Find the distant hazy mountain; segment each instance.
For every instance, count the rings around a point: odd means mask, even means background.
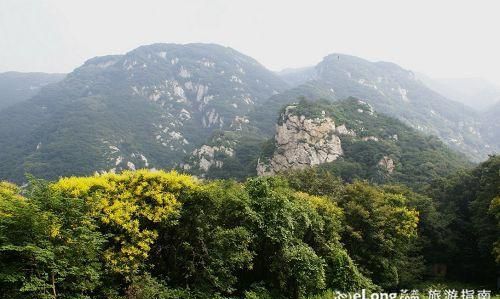
[[[450,99],[458,101],[477,110],[483,110],[499,102],[500,102],[500,87],[482,78],[459,78],[437,79],[432,79],[424,75],[419,74],[418,76],[421,81],[432,89],[445,96]]]
[[[287,86],[281,79],[251,58],[229,48],[211,44],[157,44],[138,48],[126,54],[93,58],[71,73],[61,82],[45,87],[34,98],[0,112],[0,179],[21,180],[26,172],[48,178],[53,178],[62,175],[91,173],[95,171],[115,171],[145,167],[173,167],[194,147],[201,143],[217,129],[229,128],[238,118],[242,118],[255,105],[284,90]]]
[[[481,160],[486,158],[488,154],[499,150],[480,135],[481,128],[480,117],[476,111],[448,98],[429,88],[418,79],[413,72],[406,70],[395,64],[387,62],[371,62],[357,57],[340,54],[333,54],[326,57],[315,68],[314,79],[296,88],[313,90],[319,95],[329,94],[335,99],[341,99],[353,96],[362,99],[375,107],[377,111],[396,117],[416,129],[426,134],[435,135],[441,138],[446,144],[466,154],[476,160]],[[310,76],[310,69],[305,69],[306,73],[302,77]],[[295,74],[295,78],[300,78],[299,74]],[[290,103],[297,99],[289,99]],[[281,99],[283,103],[287,99]]]
[[[30,73],[10,72],[6,72],[4,73],[0,73],[0,110],[14,104],[28,99],[35,95],[41,88],[49,84],[58,82],[64,78],[65,74]]]
[[[451,99],[457,100],[466,106],[471,107],[478,111],[477,116],[478,131],[481,135],[484,142],[485,149],[485,153],[497,153],[500,148],[500,123],[499,119],[500,111],[500,87],[482,78],[467,78],[445,79],[431,79],[423,75],[419,74],[419,79],[431,88]]]
[[[312,65],[311,67],[295,68],[288,68],[278,72],[278,75],[286,82],[290,85],[292,86],[296,86],[306,82],[310,80],[316,79],[317,74],[315,69]]]
[[[497,149],[500,148],[500,106],[500,102],[499,102],[490,107],[482,113],[481,117],[482,119],[482,125],[481,132],[486,140],[492,145],[492,147]]]

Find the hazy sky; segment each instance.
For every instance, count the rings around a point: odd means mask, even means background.
[[[161,42],[211,42],[230,46],[255,58],[270,69],[277,70],[288,67],[297,67],[316,64],[327,54],[337,52],[359,56],[372,60],[383,60],[395,62],[407,68],[423,72],[434,77],[484,77],[500,85],[500,1],[417,0],[413,1],[399,0],[336,1],[330,0],[160,0],[129,1],[125,0],[0,0],[0,71],[24,71],[69,72],[89,58],[100,55],[124,53],[140,45]]]

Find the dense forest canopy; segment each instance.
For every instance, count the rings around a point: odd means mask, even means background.
[[[423,280],[450,279],[475,283],[483,287],[494,287],[500,254],[500,157],[494,156],[477,167],[435,181],[418,193],[402,185],[389,184],[379,185],[360,180],[347,182],[321,168],[291,171],[277,176],[250,178],[241,183],[230,180],[201,180],[174,172],[140,170],[86,177],[70,177],[51,182],[30,178],[28,186],[20,187],[6,182],[0,183],[0,298],[298,298],[305,298],[331,290],[352,291],[364,288],[373,291],[418,287]],[[435,270],[437,266],[447,268],[444,272]]]

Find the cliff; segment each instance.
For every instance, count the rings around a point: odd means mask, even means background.
[[[353,133],[346,130],[345,126],[339,126],[339,131],[336,130],[334,119],[325,116],[325,112],[323,110],[320,116],[312,118],[306,118],[306,116],[296,114],[296,106],[292,105],[287,107],[280,117],[280,122],[276,127],[275,143],[276,147],[272,157],[267,161],[263,161],[259,160],[257,167],[257,175],[271,175],[275,173],[290,169],[299,169],[307,167],[335,161],[343,152],[341,145],[341,141],[338,135],[340,132],[351,134]]]

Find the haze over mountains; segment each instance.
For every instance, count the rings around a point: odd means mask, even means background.
[[[424,75],[418,74],[419,79],[425,84],[434,90],[450,99],[453,99],[462,103],[479,111],[485,110],[499,102],[500,102],[500,87],[482,78],[451,78],[433,79]]]
[[[376,112],[397,118],[420,136],[436,135],[447,145],[476,161],[482,160],[500,148],[496,115],[490,111],[487,115],[466,107],[428,87],[411,72],[391,63],[369,61],[348,55],[334,54],[328,56],[315,67],[273,73],[253,59],[232,49],[212,44],[156,44],[140,47],[125,54],[92,58],[63,78],[59,74],[39,84],[52,83],[31,94],[26,93],[19,97],[9,96],[9,101],[0,101],[0,125],[0,178],[21,181],[26,172],[48,179],[68,175],[141,168],[165,168],[180,167],[191,172],[189,161],[198,160],[197,164],[206,153],[199,154],[204,145],[211,146],[223,134],[223,142],[231,142],[224,150],[227,154],[232,151],[246,152],[241,171],[247,175],[254,173],[258,157],[265,146],[266,140],[273,140],[276,122],[282,108],[302,97],[314,101],[325,99],[332,102],[354,97],[371,105]],[[211,165],[204,164],[203,171],[223,167],[212,159]],[[380,128],[357,128],[363,130],[384,129],[385,121]],[[1,88],[0,96],[8,95],[7,89]]]
[[[37,94],[41,88],[49,84],[58,82],[64,78],[65,74],[30,73],[8,72],[4,73],[0,73],[0,110],[7,107],[28,99]]]

